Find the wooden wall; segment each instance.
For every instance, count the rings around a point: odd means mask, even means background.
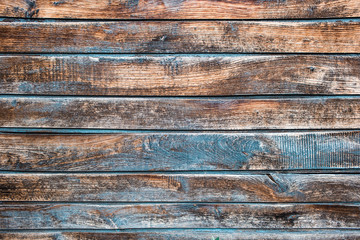
[[[43,240],[108,239],[224,239],[360,239],[360,54],[360,0],[269,0],[265,1],[237,0],[0,0],[0,239],[39,239]]]

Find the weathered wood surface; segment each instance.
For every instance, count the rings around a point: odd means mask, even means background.
[[[0,170],[43,171],[151,171],[204,170],[299,170],[303,169],[318,170],[333,169],[331,170],[360,169],[360,131],[325,132],[321,132],[267,133],[143,133],[88,134],[0,134]]]
[[[7,204],[3,203],[0,207],[0,229],[108,229],[151,228],[261,228],[265,229],[284,228],[356,228],[360,228],[360,204],[354,204],[230,204],[114,204],[67,204]]]
[[[360,53],[360,20],[288,21],[169,21],[131,22],[127,21],[115,22],[68,22],[54,21],[36,22],[10,21],[6,19],[0,23],[0,52],[8,52],[29,53],[33,52],[70,53],[185,53],[237,52],[258,53],[268,52],[289,53]]]
[[[259,202],[360,202],[360,178],[358,174],[255,174],[246,175],[232,174],[0,174],[0,201],[68,201],[72,202],[83,201],[127,202]]]
[[[6,55],[0,56],[0,94],[43,94],[66,95],[107,95],[180,96],[224,96],[260,94],[360,94],[360,56],[318,55],[230,55],[177,55],[163,56],[145,55],[141,56],[135,55],[116,56],[106,55],[72,55],[68,56],[60,55]]]
[[[294,0],[288,1],[255,1],[251,0],[239,1],[228,1],[224,0],[216,1],[178,0],[155,1],[135,0],[114,0],[108,1],[88,0],[66,1],[40,0],[33,1],[29,0],[0,1],[0,16],[30,18],[67,18],[90,19],[257,19],[300,18],[331,18],[354,17],[360,17],[360,3],[356,0],[323,0],[319,1],[313,0],[298,1]]]
[[[74,97],[31,97],[1,96],[0,101],[0,127],[74,128],[125,129],[211,130],[273,129],[299,129],[358,128],[360,124],[360,97],[320,97],[272,98],[206,98],[150,98]]]
[[[0,238],[4,240],[53,240],[57,239],[68,240],[130,240],[138,239],[157,240],[191,240],[195,239],[204,240],[209,240],[217,238],[228,240],[257,240],[259,239],[266,240],[336,240],[340,239],[355,240],[360,239],[360,231],[352,230],[267,230],[228,230],[224,229],[220,230],[215,229],[201,230],[191,230],[187,229],[175,230],[167,230],[128,230],[124,231],[114,230],[109,230],[105,231],[97,230],[90,231],[88,230],[75,232],[77,231],[31,232],[0,232]]]
[[[0,98],[0,172],[0,195],[0,239],[210,239],[214,237],[225,239],[360,239],[360,174],[360,131],[360,70],[360,4],[359,0],[219,1],[176,0],[156,1],[132,0],[88,1],[13,0],[0,2],[0,32]],[[17,134],[15,129],[24,129],[50,132],[45,134]],[[288,130],[305,129],[310,131],[268,131],[238,132],[224,130]],[[338,96],[241,96],[237,95],[342,95]],[[321,129],[341,129],[341,131],[311,131]],[[56,18],[51,20],[11,18]],[[273,172],[269,170],[289,170],[293,172]],[[204,172],[212,170],[233,170],[220,172]],[[294,18],[315,20],[289,21]],[[131,21],[131,19],[147,19],[147,21]],[[58,95],[54,96],[27,96],[23,95]],[[200,130],[220,130],[214,133]],[[157,132],[124,130],[153,130]],[[14,133],[3,133],[8,128]],[[82,131],[95,131],[91,135]],[[260,170],[255,172],[236,170]],[[236,53],[255,53],[250,55]]]

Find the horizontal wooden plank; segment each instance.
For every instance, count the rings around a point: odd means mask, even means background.
[[[82,128],[115,129],[148,129],[191,130],[224,130],[259,129],[301,129],[358,128],[360,124],[360,97],[347,97],[273,98],[191,98],[110,98],[100,97],[96,98],[88,97],[34,97],[0,96],[0,127],[7,127]]]
[[[33,52],[70,53],[184,53],[236,52],[259,53],[268,52],[291,53],[360,53],[360,20],[350,20],[336,21],[332,20],[316,21],[177,21],[169,21],[131,22],[127,21],[115,22],[69,22],[53,21],[37,22],[5,21],[0,22],[0,52],[12,52],[29,53]]]
[[[115,56],[93,55],[89,56],[79,55],[50,55],[6,55],[0,56],[0,94],[38,94],[71,95],[104,95],[183,96],[218,96],[274,94],[360,94],[360,56],[318,55],[230,55],[177,55],[163,56],[145,55],[141,56],[135,55]]]
[[[0,205],[0,229],[108,229],[151,228],[261,228],[265,229],[284,228],[360,228],[360,204],[354,204],[84,204],[5,204]]]
[[[79,201],[131,202],[262,202],[360,202],[360,179],[359,174],[255,174],[248,175],[230,174],[0,174],[0,201],[68,201],[72,202]]]
[[[250,0],[240,1],[232,1],[220,0],[215,2],[208,0],[204,1],[188,0],[176,1],[178,0],[156,1],[135,0],[123,1],[104,1],[88,0],[66,1],[40,0],[32,1],[22,0],[0,1],[0,16],[13,17],[38,18],[63,18],[98,19],[215,19],[255,19],[259,18],[263,19],[294,18],[323,18],[360,17],[360,3],[356,0],[335,0],[331,1],[323,0],[319,1],[311,0],[277,2],[279,1],[254,1]]]
[[[122,231],[116,230],[74,231],[67,231],[59,232],[55,231],[49,232],[0,232],[0,238],[4,240],[52,240],[56,239],[69,240],[116,240],[120,239],[125,240],[143,239],[154,240],[191,240],[195,239],[204,240],[209,240],[218,238],[229,240],[255,240],[259,239],[266,240],[336,240],[340,239],[355,240],[360,239],[360,231],[352,230],[284,230],[231,230],[227,229],[191,230],[186,229],[176,230],[130,230]]]
[[[360,169],[360,131],[329,132],[319,131],[321,132],[267,133],[150,133],[145,132],[106,134],[0,134],[0,170],[41,171],[132,171],[225,170],[323,170],[330,169],[335,170]]]

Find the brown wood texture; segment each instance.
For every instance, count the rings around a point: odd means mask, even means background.
[[[287,133],[283,132],[263,133],[146,133],[85,134],[0,134],[0,170],[21,171],[170,171],[203,170],[333,170],[360,169],[360,131],[321,131],[319,132],[301,132]]]
[[[68,203],[64,204],[25,204],[12,203],[0,205],[0,229],[100,229],[158,228],[261,228],[265,229],[284,228],[305,228],[309,229],[318,228],[358,229],[360,225],[360,206],[356,204],[258,204],[198,204],[194,203],[190,204],[75,204]]]
[[[197,52],[202,53],[227,52],[264,53],[269,52],[286,53],[360,53],[360,27],[359,20],[289,21],[164,21],[132,22],[128,21],[114,22],[66,22],[56,21],[34,22],[13,21],[6,19],[0,23],[0,52],[32,53],[30,52],[73,53],[191,53]]]
[[[12,1],[0,0],[0,72],[0,239],[110,240],[115,239],[276,239],[360,239],[360,54],[360,0],[233,0],[103,0],[16,0]]]
[[[108,174],[0,174],[0,201],[52,201],[69,202],[83,201],[130,202],[234,202],[360,202],[360,179],[358,174],[255,174],[248,175],[230,174]]]
[[[54,232],[24,232],[0,233],[0,238],[4,240],[53,240],[57,239],[68,240],[131,240],[137,239],[158,240],[191,240],[195,239],[204,240],[210,240],[217,237],[228,240],[256,240],[260,239],[265,240],[336,240],[340,239],[357,240],[360,238],[360,231],[352,230],[279,230],[216,230],[192,230],[183,229],[179,230],[149,230],[117,231],[111,230],[106,232],[102,231],[84,231],[78,232],[74,231]]]
[[[157,0],[153,1],[139,0],[112,0],[108,1],[88,0],[67,1],[39,0],[12,0],[12,1],[0,1],[0,16],[28,18],[69,18],[92,19],[248,19],[309,18],[325,18],[360,17],[360,3],[356,0],[310,0],[298,1],[294,0],[286,1],[255,1],[251,0],[239,1],[230,1],[222,0],[216,1],[206,0],[202,1],[192,0],[171,0],[161,1]]]
[[[4,96],[0,99],[0,127],[71,128],[126,129],[153,129],[186,130],[231,130],[254,129],[299,129],[358,128],[360,123],[360,102],[358,97],[315,97],[277,98],[225,98],[221,99],[195,98],[134,98],[50,97],[30,97]]]
[[[5,94],[91,95],[176,96],[220,96],[274,94],[360,94],[360,56],[319,55],[230,55],[144,55],[140,56],[128,55],[92,55],[88,56],[80,55],[61,56],[47,55],[6,55],[0,56],[0,93]]]

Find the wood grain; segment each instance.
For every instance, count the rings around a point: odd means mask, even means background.
[[[215,170],[332,170],[360,169],[360,131],[329,132],[319,131],[320,132],[268,133],[149,133],[145,132],[106,134],[0,134],[0,170],[21,171],[152,171]]]
[[[69,240],[132,240],[137,239],[160,240],[191,240],[195,239],[204,240],[209,240],[218,237],[221,239],[232,240],[256,240],[260,239],[265,240],[336,240],[340,239],[357,240],[360,238],[360,231],[352,230],[276,230],[229,230],[225,229],[191,230],[186,229],[176,230],[167,230],[127,230],[123,231],[115,230],[110,230],[106,231],[96,230],[91,231],[87,230],[83,231],[43,232],[14,232],[10,233],[0,232],[0,238],[4,240],[52,240],[56,239]]]
[[[85,0],[24,0],[0,1],[0,79],[0,239],[61,239],[66,240],[85,239],[210,239],[218,237],[225,239],[360,239],[360,130],[360,34],[360,1],[356,0],[237,0],[233,1],[223,0],[111,0],[107,1]]]
[[[54,21],[36,22],[10,21],[6,19],[0,23],[0,52],[29,53],[43,52],[56,53],[62,52],[67,53],[193,53],[230,52],[262,53],[267,52],[290,53],[360,53],[360,27],[359,20],[289,21],[167,21],[131,22],[127,21],[115,22],[68,22]]]
[[[258,174],[244,175],[224,174],[109,174],[0,174],[0,201],[68,201],[72,202],[81,201],[133,202],[266,202],[360,202],[360,179],[358,174],[267,174],[262,175]]]
[[[16,204],[12,203],[0,205],[0,229],[116,229],[143,228],[261,228],[265,229],[284,228],[348,228],[360,228],[360,206],[356,204],[220,204],[103,204]]]
[[[360,123],[360,97],[307,97],[285,98],[178,98],[146,98],[64,97],[31,97],[1,96],[0,101],[0,127],[70,128],[125,129],[211,130],[273,129],[321,129],[358,128]]]
[[[201,2],[194,0],[184,0],[180,1],[174,0],[159,1],[131,0],[118,0],[106,1],[88,0],[66,1],[40,0],[32,1],[24,0],[0,1],[0,16],[13,17],[38,18],[63,18],[98,19],[215,19],[255,19],[259,18],[263,19],[294,18],[325,18],[360,17],[360,5],[358,0],[323,0],[319,1],[313,0],[298,1],[294,0],[286,1],[255,1],[251,0],[239,1],[228,1],[224,0],[214,1],[206,0]]]
[[[0,93],[5,94],[93,95],[144,96],[221,96],[273,94],[360,94],[360,56],[319,55],[236,55],[230,54],[228,55],[141,55],[114,55],[93,55],[89,56],[79,55],[37,55],[6,55],[0,56]]]

